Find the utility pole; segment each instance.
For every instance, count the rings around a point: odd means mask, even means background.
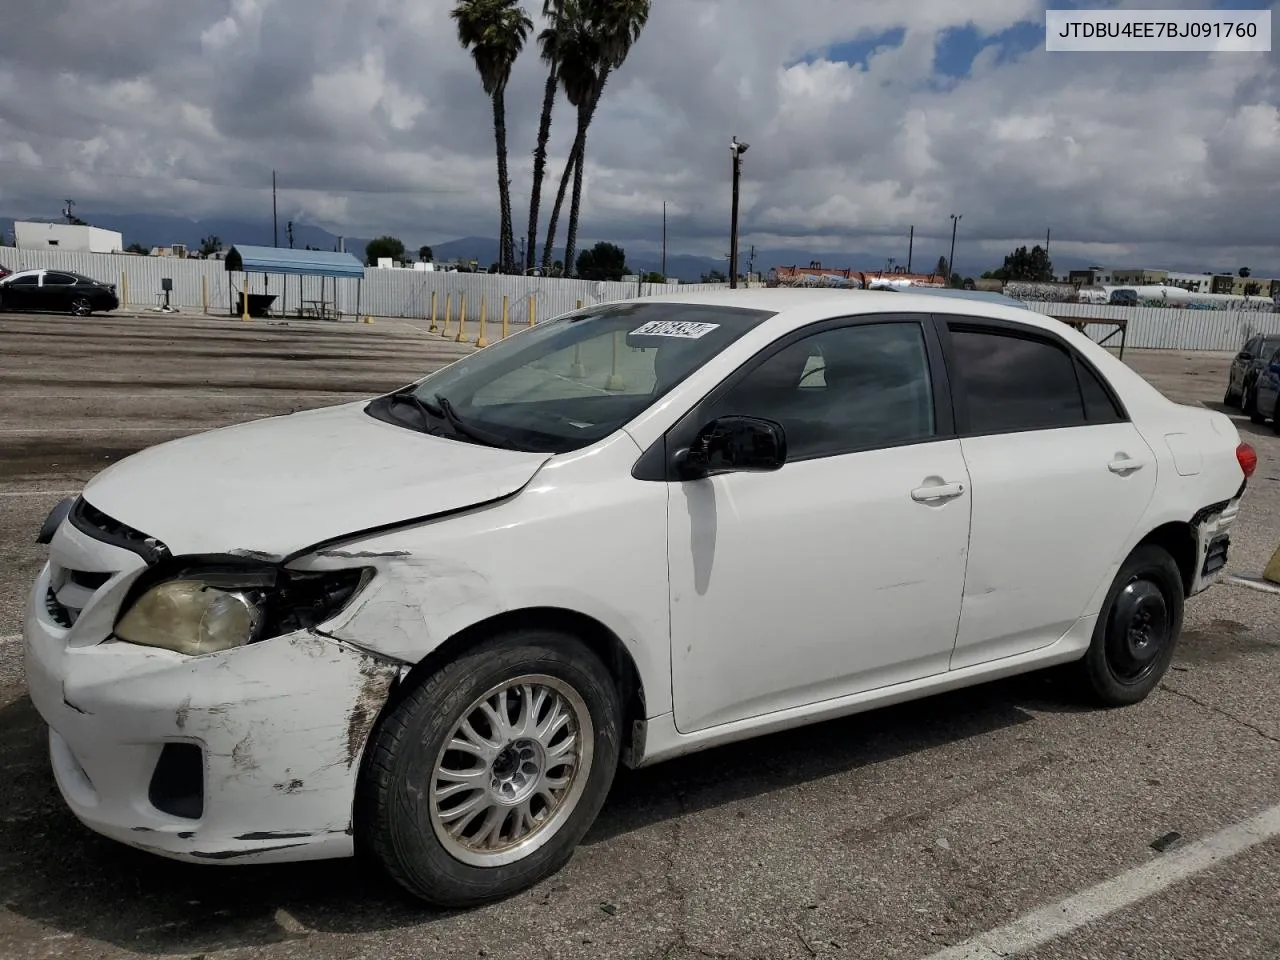
[[[735,136],[732,140],[730,148],[732,156],[732,199],[729,277],[730,289],[737,289],[739,193],[740,179],[741,155],[747,151],[749,144],[739,142]]]
[[[913,224],[910,228],[909,239],[909,243],[908,260],[906,268],[906,272],[910,274],[911,270],[913,251],[914,229]]]
[[[273,217],[273,246],[278,247],[278,227],[277,204],[276,170],[272,171],[272,195]]]
[[[667,275],[667,254],[668,232],[667,201],[664,200],[663,205],[662,255],[662,261],[661,268],[664,282],[666,281]]]
[[[754,272],[754,264],[755,248],[752,244],[749,254],[747,270],[747,281],[749,286],[751,274]]]
[[[945,278],[946,282],[946,286],[950,287],[951,276],[955,275],[956,271],[954,267],[954,254],[956,238],[956,231],[959,221],[963,215],[958,215],[952,214],[953,227],[950,254],[948,261],[948,276]]]
[[[287,236],[290,250],[294,248],[294,244],[293,223],[291,219],[287,223]]]

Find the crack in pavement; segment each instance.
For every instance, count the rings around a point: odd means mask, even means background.
[[[1207,702],[1191,694],[1174,687],[1167,682],[1162,682],[1160,687],[1175,695],[1181,697],[1195,704],[1212,713],[1217,714],[1253,732],[1259,736],[1273,743],[1280,744],[1280,737],[1271,734],[1254,724],[1237,716],[1230,712]]]

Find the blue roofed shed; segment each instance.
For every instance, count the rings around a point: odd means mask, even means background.
[[[289,276],[298,276],[299,315],[308,311],[319,317],[328,317],[330,301],[326,298],[325,279],[333,279],[333,307],[337,309],[337,280],[342,279],[357,279],[356,314],[360,313],[360,294],[365,272],[365,265],[350,253],[246,245],[238,244],[231,247],[224,260],[227,272],[242,272],[246,274],[280,275],[284,277],[287,292]],[[265,285],[263,294],[248,293],[247,311],[243,295],[237,312],[251,316],[264,316],[277,298],[265,292]],[[319,300],[303,300],[302,281],[304,277],[321,277]]]

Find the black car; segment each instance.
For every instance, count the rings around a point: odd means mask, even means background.
[[[28,270],[16,272],[0,280],[0,309],[45,312],[69,312],[79,316],[87,316],[92,313],[118,309],[119,302],[114,285],[100,282],[86,276],[66,271],[46,270]]]
[[[1233,360],[1229,373],[1229,380],[1223,402],[1227,407],[1240,407],[1247,415],[1256,413],[1256,387],[1259,374],[1265,369],[1272,356],[1280,347],[1280,335],[1259,335],[1250,338]]]

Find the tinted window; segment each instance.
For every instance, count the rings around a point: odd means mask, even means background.
[[[1077,362],[1077,370],[1088,422],[1122,422],[1125,418],[1124,414],[1112,399],[1099,378],[1084,362]]]
[[[879,323],[855,325],[823,331],[779,349],[750,371],[714,404],[713,416],[734,415],[756,416],[781,422],[787,434],[788,459],[804,459],[925,440],[935,435],[933,400],[923,329],[916,323]]]
[[[1071,356],[1066,350],[1046,342],[1001,333],[952,328],[952,335],[956,364],[955,378],[967,399],[969,433],[987,433],[1075,426],[1085,423],[1084,407]]]
[[[11,284],[17,286],[34,286],[38,284],[39,277],[36,275],[27,275],[25,276],[17,277],[11,281]]]
[[[69,285],[73,285],[77,282],[75,277],[67,274],[50,272],[45,274],[44,281],[44,285],[58,285],[62,286]]]

